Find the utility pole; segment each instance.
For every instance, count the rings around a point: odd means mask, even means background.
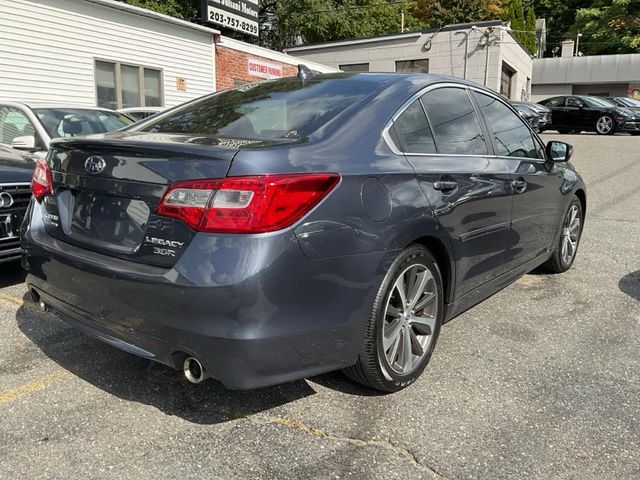
[[[574,56],[579,56],[579,41],[581,36],[582,38],[582,33],[578,32],[577,35],[575,48],[575,52]]]
[[[401,33],[404,33],[405,29],[405,17],[404,10],[401,10]]]

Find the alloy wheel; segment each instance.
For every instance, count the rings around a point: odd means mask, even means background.
[[[563,224],[563,228],[561,248],[561,258],[564,265],[568,265],[572,262],[576,252],[580,234],[581,220],[578,207],[577,205],[573,205],[568,211]]]
[[[434,277],[426,266],[418,263],[405,268],[396,279],[385,308],[382,344],[387,362],[391,370],[398,374],[407,375],[417,368],[421,360],[429,349],[435,329],[438,312],[438,292]]]
[[[613,119],[607,115],[600,117],[597,121],[596,128],[599,134],[606,134],[610,133],[613,128]]]

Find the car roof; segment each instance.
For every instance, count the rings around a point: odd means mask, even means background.
[[[86,110],[114,112],[110,109],[94,106],[79,105],[67,104],[59,104],[39,103],[8,101],[0,100],[0,105],[22,108],[39,109],[63,109]]]

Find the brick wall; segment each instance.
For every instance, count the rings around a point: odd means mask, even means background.
[[[247,69],[248,59],[251,58],[282,66],[283,76],[295,76],[297,72],[297,67],[272,60],[268,58],[250,54],[218,45],[216,45],[216,86],[217,90],[221,90],[233,88],[235,80],[252,83],[266,80],[263,78],[257,77],[249,74]]]

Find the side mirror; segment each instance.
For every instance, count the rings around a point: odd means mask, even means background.
[[[547,143],[546,150],[547,154],[550,159],[555,162],[564,162],[569,161],[573,153],[573,146],[567,143],[559,141],[551,141]]]
[[[23,150],[32,150],[36,148],[35,142],[35,136],[20,136],[16,137],[12,140],[11,147],[13,148]]]

